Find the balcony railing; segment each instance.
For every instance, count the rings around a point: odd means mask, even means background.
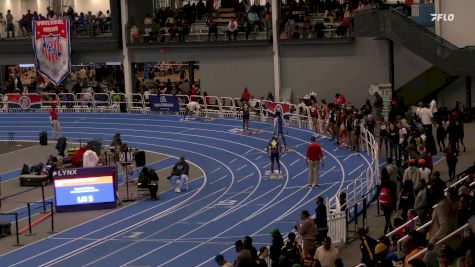
[[[190,25],[175,26],[161,26],[158,24],[144,24],[127,26],[128,32],[127,40],[129,44],[154,43],[206,42],[225,41],[262,41],[269,40],[272,32],[266,27],[255,27],[247,28],[240,24],[235,33],[229,31],[227,24],[219,24],[215,27],[210,27],[203,22],[196,22]]]

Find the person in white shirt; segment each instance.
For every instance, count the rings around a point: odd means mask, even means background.
[[[432,135],[432,121],[433,115],[430,109],[424,106],[425,105],[421,102],[419,103],[419,107],[417,110],[417,115],[420,119],[423,126],[427,135]]]
[[[338,254],[338,249],[332,246],[330,237],[327,236],[324,241],[324,245],[321,246],[317,248],[315,253],[314,255],[314,259],[319,260],[321,264],[322,267],[333,267]]]
[[[185,109],[184,117],[183,120],[186,120],[186,116],[190,114],[197,113],[201,110],[201,107],[198,102],[194,101],[190,101],[187,105]]]
[[[93,150],[88,150],[84,153],[83,158],[83,167],[86,168],[91,167],[95,167],[98,165],[99,159],[96,153],[97,152],[91,151]]]
[[[236,41],[237,36],[238,32],[238,24],[235,18],[234,18],[229,21],[228,26],[227,35],[228,33],[228,39],[231,40],[231,35],[235,36],[234,37],[234,41]]]

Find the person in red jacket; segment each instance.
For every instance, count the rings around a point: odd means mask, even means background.
[[[245,87],[243,92],[242,93],[241,97],[241,101],[249,102],[250,96],[250,92],[249,94],[248,89],[249,88]]]
[[[308,187],[318,187],[319,179],[319,168],[320,160],[322,163],[322,168],[323,166],[323,156],[321,146],[316,143],[316,139],[315,136],[311,136],[311,141],[307,148],[306,156],[306,160],[308,165],[309,174],[308,183]]]
[[[57,110],[55,105],[53,105],[51,110],[50,113],[50,122],[52,126],[53,138],[56,139],[60,138],[62,136],[61,133],[61,129],[58,118]]]

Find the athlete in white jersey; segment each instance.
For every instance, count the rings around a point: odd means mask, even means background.
[[[184,120],[185,120],[187,115],[190,114],[192,114],[200,111],[201,109],[201,107],[198,102],[194,101],[191,101],[187,104],[184,115]]]

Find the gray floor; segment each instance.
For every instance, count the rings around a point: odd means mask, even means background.
[[[457,169],[457,173],[458,173],[473,165],[475,161],[475,138],[472,139],[472,134],[475,134],[475,123],[465,124],[465,137],[464,141],[466,146],[466,152],[461,152],[459,158]],[[368,215],[367,215],[369,230],[369,236],[370,236],[376,239],[382,235],[383,235],[384,225],[384,216],[377,216],[377,209],[374,202],[368,210]],[[340,256],[343,260],[346,266],[354,266],[360,262],[360,258],[359,241],[354,241],[349,243],[343,248],[340,251]],[[440,171],[442,179],[446,179],[448,176],[448,168],[445,159],[443,159],[434,166],[434,170]],[[350,229],[354,229],[354,224],[350,224]],[[361,226],[361,215],[359,221]],[[441,152],[438,154],[444,156]]]

